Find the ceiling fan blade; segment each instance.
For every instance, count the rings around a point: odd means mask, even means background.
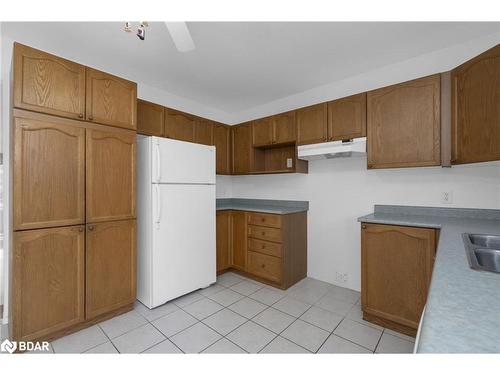
[[[179,52],[187,52],[195,49],[195,46],[193,40],[185,22],[164,22]]]

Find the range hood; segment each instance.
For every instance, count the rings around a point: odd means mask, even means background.
[[[356,138],[348,140],[327,142],[323,143],[299,146],[298,147],[298,158],[305,160],[334,159],[332,158],[364,156],[366,153],[366,137]]]

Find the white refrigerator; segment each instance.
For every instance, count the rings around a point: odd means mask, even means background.
[[[215,147],[156,137],[138,136],[137,147],[137,299],[151,309],[183,295],[216,282],[216,233]]]

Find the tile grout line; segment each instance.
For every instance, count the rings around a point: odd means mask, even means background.
[[[320,346],[316,351],[315,354],[321,349],[329,338],[333,335],[334,335],[334,332],[346,318],[346,316],[344,316],[336,326],[330,333]]]
[[[100,325],[99,322],[97,325],[103,333],[108,339],[111,344],[115,349],[119,354],[120,352],[113,342],[112,343],[112,339],[109,336]],[[98,345],[94,347],[94,348],[98,346]],[[94,349],[92,348],[88,350]],[[101,343],[100,345],[102,345]]]
[[[373,353],[375,353],[379,345],[385,331],[385,327],[382,331],[382,333],[379,338],[376,345],[375,346],[374,351],[373,349]]]
[[[305,312],[297,317],[296,317],[281,311],[281,310],[276,309],[276,310],[286,314],[293,317],[294,319],[288,326],[279,333],[276,336],[276,337],[267,344],[259,352],[259,353],[263,350],[269,345],[278,337],[281,337],[308,351],[308,352],[312,352],[311,351],[299,344],[293,341],[288,339],[285,337],[281,336],[281,332],[282,333],[298,320],[300,319],[298,318],[301,316],[311,308],[313,306],[310,306]],[[279,302],[278,300],[276,303]]]
[[[145,351],[150,349],[168,340],[170,342],[176,347],[183,353],[185,352],[180,348],[173,342],[155,326],[152,324],[151,324],[161,335],[165,337],[165,339],[147,348],[140,353],[144,353]]]

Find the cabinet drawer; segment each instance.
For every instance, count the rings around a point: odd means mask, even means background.
[[[282,245],[277,243],[259,240],[251,238],[248,241],[248,246],[249,250],[281,258],[282,254]]]
[[[254,238],[270,241],[278,242],[282,242],[282,237],[280,229],[264,227],[260,226],[250,225],[248,227],[248,236]]]
[[[272,281],[277,282],[281,282],[282,267],[282,263],[281,259],[272,256],[266,255],[251,251],[249,251],[247,261],[247,271],[252,274],[266,279]]]
[[[266,214],[256,213],[250,213],[249,216],[248,220],[249,224],[272,227],[277,228],[281,228],[281,216],[279,215]]]

